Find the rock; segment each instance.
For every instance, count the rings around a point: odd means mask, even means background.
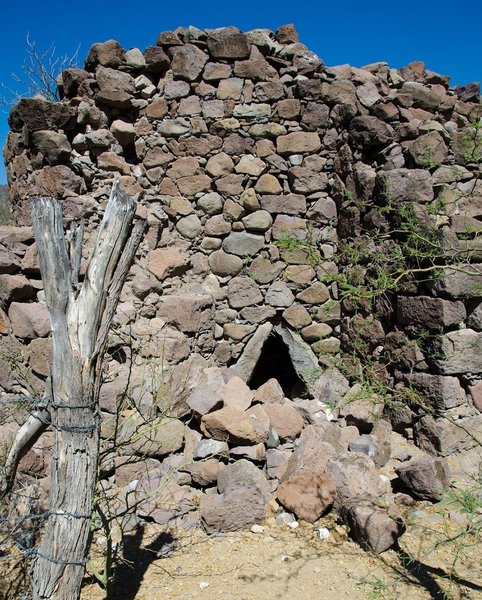
[[[151,251],[149,255],[149,261],[147,267],[148,271],[155,275],[160,281],[186,266],[186,260],[176,248],[172,247],[167,248],[161,248]]]
[[[433,291],[438,295],[453,298],[472,298],[481,296],[482,282],[482,264],[471,263],[469,272],[462,271],[456,266],[452,269],[449,267],[444,269],[441,277],[436,280],[433,285]]]
[[[374,425],[383,414],[384,404],[375,398],[372,401],[368,400],[350,400],[339,408],[339,415],[345,418],[348,425],[353,425],[363,432],[369,433]]]
[[[358,116],[352,119],[349,129],[350,135],[357,145],[363,148],[380,148],[385,146],[394,141],[395,133],[392,127],[374,116],[362,115],[364,116]]]
[[[212,299],[209,295],[193,294],[186,294],[182,295],[165,295],[160,298],[157,310],[157,316],[161,317],[165,322],[178,328],[183,332],[194,333],[200,330],[208,324],[212,317]]]
[[[408,153],[414,164],[419,167],[423,168],[432,169],[444,162],[448,151],[443,138],[437,131],[432,131],[421,136],[412,142],[408,149]]]
[[[203,70],[205,65],[208,60],[208,56],[199,48],[192,44],[185,44],[174,48],[171,66],[174,77],[189,81],[195,81],[200,75]]]
[[[387,199],[393,204],[408,202],[426,204],[432,201],[433,197],[432,178],[429,172],[421,169],[412,169],[399,168],[388,171],[384,171],[377,175],[377,180]]]
[[[258,210],[242,218],[242,222],[248,231],[265,232],[271,227],[272,223],[272,218],[269,212],[264,210]]]
[[[46,130],[41,130],[39,131],[35,131],[32,135],[32,143],[34,148],[43,155],[45,162],[50,165],[54,165],[65,161],[70,157],[71,147],[65,134]]]
[[[281,479],[283,481],[289,477],[295,475],[308,472],[324,472],[329,461],[337,456],[337,451],[329,437],[324,435],[324,431],[322,427],[315,425],[308,425],[303,429],[297,446],[289,459]]]
[[[259,387],[256,391],[254,395],[254,402],[267,403],[279,403],[283,402],[284,398],[284,393],[279,383],[275,378],[271,378]]]
[[[276,281],[270,285],[266,292],[265,299],[266,304],[279,308],[288,307],[293,303],[294,299],[294,295],[288,287],[283,281]]]
[[[65,104],[48,102],[42,98],[23,98],[11,109],[8,119],[8,123],[13,132],[20,132],[24,124],[30,132],[34,132],[42,130],[55,132],[60,129],[69,129],[71,124],[74,122],[75,110]]]
[[[209,174],[215,177],[219,177],[230,173],[233,171],[234,165],[233,161],[229,155],[223,152],[222,152],[210,157],[206,165],[206,169]]]
[[[237,445],[256,444],[265,441],[267,436],[260,435],[254,426],[251,419],[243,412],[227,406],[221,409],[205,415],[201,418],[201,429],[203,433],[215,439]]]
[[[324,514],[329,507],[333,504],[336,493],[335,483],[325,473],[307,472],[298,475],[294,475],[288,478],[280,484],[277,490],[277,497],[286,509],[294,513],[298,519],[302,519],[310,523],[313,523]]]
[[[45,378],[49,376],[50,374],[52,362],[52,340],[44,338],[34,338],[29,344],[26,351],[30,367],[35,374]]]
[[[250,277],[235,277],[228,282],[228,301],[233,308],[241,308],[259,303],[263,298],[260,290],[257,284]]]
[[[109,40],[105,42],[94,44],[90,49],[85,62],[85,69],[87,70],[94,71],[96,66],[99,65],[106,67],[118,68],[121,64],[124,56],[124,50],[118,42],[114,40]]]
[[[374,461],[377,467],[383,467],[390,460],[392,448],[391,437],[392,439],[392,428],[390,422],[381,418],[375,424],[372,430],[371,435],[374,439],[376,446],[376,452]]]
[[[264,247],[264,237],[262,236],[246,232],[232,232],[227,236],[223,242],[223,251],[239,256],[254,256]]]
[[[286,194],[284,195],[263,195],[260,200],[262,208],[270,213],[274,214],[281,213],[289,215],[303,215],[306,211],[306,200],[304,195],[298,194]]]
[[[184,237],[192,240],[198,237],[202,231],[203,228],[200,220],[197,215],[189,215],[182,218],[177,222],[176,227],[177,231]]]
[[[301,292],[297,294],[296,299],[309,304],[314,305],[321,304],[330,298],[329,291],[326,285],[321,282],[316,282],[311,285]]]
[[[254,393],[239,376],[234,376],[222,387],[218,391],[218,396],[222,401],[224,406],[228,406],[236,409],[240,411],[245,411],[250,407],[254,397]]]
[[[461,386],[458,378],[453,376],[446,376],[427,373],[421,373],[413,372],[409,374],[397,374],[411,387],[421,394],[423,401],[429,404],[437,410],[444,410],[460,406],[466,402],[466,394]]]
[[[448,327],[459,323],[465,320],[466,316],[466,311],[463,302],[459,301],[453,302],[439,298],[434,298],[427,296],[397,296],[397,317],[400,323],[413,325],[411,324],[423,325],[433,329],[439,326]]]
[[[209,486],[215,483],[223,466],[217,459],[209,459],[193,463],[185,467],[185,470],[191,473],[192,481],[198,485],[205,487]]]
[[[303,132],[294,132],[286,135],[279,136],[276,141],[277,145],[277,151],[281,154],[300,154],[317,152],[321,148],[321,144],[319,136],[317,133]]]
[[[208,261],[211,269],[214,274],[221,276],[235,276],[240,272],[243,266],[243,260],[237,256],[228,253],[223,250],[218,250],[210,254]]]
[[[219,494],[228,493],[236,489],[252,489],[259,493],[266,503],[270,499],[271,495],[270,487],[263,472],[249,461],[242,459],[226,466],[219,475],[217,485]]]
[[[282,188],[277,178],[270,174],[263,174],[258,180],[255,186],[255,192],[262,194],[278,194],[282,192]]]
[[[405,529],[401,522],[395,520],[383,509],[376,505],[374,501],[368,500],[357,500],[350,502],[347,506],[343,508],[342,517],[349,527],[351,537],[363,547],[377,554],[381,553],[393,546],[403,533]]]
[[[446,460],[442,458],[435,458],[430,456],[426,456],[420,459],[411,461],[397,468],[396,472],[409,491],[418,499],[437,501],[441,500],[450,483],[450,471]]]
[[[464,418],[453,421],[444,418],[436,419],[430,415],[426,415],[417,422],[414,428],[414,437],[417,446],[424,451],[432,455],[449,456],[471,448],[480,444],[482,437],[482,415]]]
[[[180,420],[163,417],[159,417],[146,423],[136,415],[131,415],[128,419],[123,419],[120,424],[119,441],[122,445],[123,450],[126,454],[133,453],[145,456],[164,456],[175,452],[182,447],[184,440],[184,425]]]
[[[43,305],[39,303],[26,303],[12,302],[8,311],[8,317],[10,321],[13,335],[22,338],[26,338],[45,337],[49,334],[51,329],[49,316],[47,308]]]
[[[443,375],[452,375],[468,373],[482,373],[482,332],[477,332],[470,329],[459,329],[442,335],[439,342],[438,357],[433,361]]]
[[[229,448],[227,442],[211,439],[202,439],[197,445],[192,456],[197,459],[204,459],[210,456],[227,456],[229,453]]]
[[[261,494],[254,489],[249,489],[237,488],[224,494],[212,495],[214,494],[205,495],[201,497],[200,511],[201,522],[202,526],[206,533],[211,534],[228,531],[236,531],[246,529],[257,522],[264,520],[266,515],[265,510],[266,502]]]
[[[337,496],[335,502],[335,508],[347,505],[348,501],[357,498],[362,498],[366,497],[377,498],[384,493],[384,486],[380,479],[374,463],[369,457],[364,454],[353,452],[345,452],[337,457],[331,459],[327,462],[326,469],[326,473],[334,480],[337,492]]]
[[[146,68],[147,72],[157,75],[165,71],[169,68],[170,62],[168,57],[162,48],[154,46],[148,46],[144,51],[143,55],[146,63]]]
[[[35,292],[29,280],[24,275],[16,275],[0,274],[0,306],[6,307],[13,301],[26,301],[31,299],[35,296]]]
[[[209,35],[206,41],[209,50],[212,57],[218,59],[239,59],[248,58],[250,54],[250,46],[245,35],[237,29],[233,27],[229,27],[215,31]]]
[[[270,420],[272,428],[275,429],[281,441],[293,441],[299,436],[303,428],[303,420],[299,411],[293,406],[289,404],[279,405],[281,404],[265,404],[263,408]]]
[[[403,84],[399,93],[411,96],[414,102],[414,106],[422,108],[430,111],[439,107],[441,103],[441,97],[427,86],[421,83],[409,81]]]
[[[110,131],[123,147],[132,142],[135,138],[135,129],[133,124],[117,119],[111,124]]]
[[[356,106],[356,90],[355,85],[350,81],[341,79],[333,81],[330,83],[322,83],[320,87],[319,96],[324,102],[330,106],[342,105],[343,106]]]

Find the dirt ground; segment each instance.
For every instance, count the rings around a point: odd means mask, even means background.
[[[295,530],[269,519],[261,533],[237,532],[209,538],[200,531],[160,531],[159,526],[149,525],[142,535],[126,541],[124,552],[126,561],[117,569],[112,597],[121,600],[183,600],[207,598],[214,600],[332,600],[347,598],[358,600],[407,598],[414,600],[453,598],[457,600],[482,600],[482,545],[470,546],[471,540],[461,538],[462,544],[436,546],[439,536],[457,535],[462,529],[435,515],[426,514],[424,518],[430,527],[407,532],[402,538],[399,551],[389,550],[378,557],[366,552],[347,538],[346,530],[328,517],[324,524],[330,531],[329,539],[321,540],[316,527],[302,523]],[[96,583],[86,583],[81,600],[99,600],[105,596]],[[448,578],[457,551],[459,555],[455,565],[455,574]]]

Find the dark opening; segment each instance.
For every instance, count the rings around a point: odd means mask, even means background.
[[[286,397],[289,398],[300,397],[306,394],[307,390],[305,385],[296,372],[292,363],[288,349],[278,334],[272,333],[268,338],[264,344],[261,353],[250,380],[249,385],[251,389],[256,389],[270,379],[273,378],[277,379],[283,390]]]

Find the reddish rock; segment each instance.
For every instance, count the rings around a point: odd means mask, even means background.
[[[280,484],[277,490],[277,497],[286,509],[294,513],[298,518],[308,522],[313,523],[324,514],[333,503],[336,495],[336,487],[334,482],[330,477],[323,473],[311,472],[307,472],[296,475],[290,476]]]
[[[222,441],[227,441],[230,443],[243,445],[246,444],[256,444],[265,441],[267,436],[260,434],[255,428],[251,419],[244,413],[228,406],[203,416],[201,420],[201,429],[207,436]]]
[[[12,302],[9,308],[8,314],[11,324],[13,334],[18,337],[25,338],[44,337],[48,335],[51,329],[48,312],[46,307],[39,303],[24,303]]]
[[[275,403],[279,403],[283,402],[284,398],[284,393],[277,379],[271,378],[259,387],[256,391],[254,397],[254,402],[268,403],[270,404]]]
[[[217,392],[218,396],[223,402],[224,406],[228,406],[236,409],[240,411],[244,411],[250,407],[254,397],[254,393],[239,376],[234,376],[222,387]]]
[[[300,434],[303,427],[303,420],[301,414],[295,407],[288,404],[283,405],[277,404],[265,404],[263,408],[267,415],[269,416],[272,428],[274,429],[282,441],[294,441]]]
[[[439,457],[435,458],[428,455],[420,459],[411,461],[396,469],[397,474],[408,489],[417,499],[425,500],[438,501],[442,499],[450,484],[450,470],[446,460]]]
[[[185,266],[187,261],[176,248],[172,247],[162,248],[151,251],[149,257],[149,262],[146,268],[160,280],[162,280],[177,270]]]

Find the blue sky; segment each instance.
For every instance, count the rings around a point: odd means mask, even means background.
[[[37,1],[25,0],[21,2],[5,2],[1,12],[3,28],[0,37],[0,82],[12,86],[11,73],[20,73],[25,54],[27,32],[41,50],[54,43],[59,55],[72,54],[80,44],[79,56],[82,62],[93,43],[115,38],[126,48],[138,47],[142,50],[149,45],[154,45],[159,32],[190,24],[204,29],[236,24],[240,29],[267,28],[274,30],[284,23],[294,23],[303,42],[330,66],[346,63],[357,66],[376,61],[385,61],[398,68],[414,60],[423,60],[429,69],[451,76],[452,85],[482,80],[482,0],[465,0],[459,3],[445,0],[402,0],[398,2],[353,0],[335,1],[236,0],[212,1],[175,0],[152,2],[85,0],[78,2],[51,0]],[[4,145],[8,131],[7,112],[5,108],[0,114],[0,146]],[[7,182],[3,163],[0,167],[0,183]]]

